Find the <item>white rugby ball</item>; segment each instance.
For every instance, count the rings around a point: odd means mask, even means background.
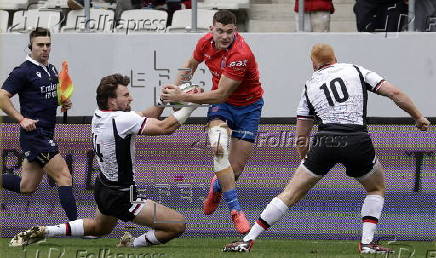
[[[178,86],[181,91],[188,94],[196,94],[202,92],[202,88],[198,85],[197,85],[190,83],[184,83]],[[185,105],[189,104],[187,102],[179,101],[177,102],[170,102],[171,105]]]

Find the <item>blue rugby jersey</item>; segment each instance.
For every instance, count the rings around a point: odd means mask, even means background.
[[[2,88],[13,95],[17,94],[19,95],[20,111],[24,117],[39,120],[36,126],[49,130],[54,130],[56,120],[57,102],[57,93],[56,89],[58,81],[58,73],[55,67],[51,64],[45,66],[32,59],[31,57],[27,56],[26,61],[14,69],[3,84]]]

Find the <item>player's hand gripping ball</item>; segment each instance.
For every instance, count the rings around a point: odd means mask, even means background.
[[[198,85],[193,84],[189,83],[185,83],[178,86],[181,91],[186,94],[196,94],[201,93],[205,90],[203,88]],[[176,101],[178,102],[170,102],[171,105],[188,105],[192,103],[189,103],[181,101]]]

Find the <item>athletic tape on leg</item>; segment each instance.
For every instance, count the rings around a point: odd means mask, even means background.
[[[208,134],[210,143],[212,147],[213,148],[217,148],[217,152],[221,149],[222,149],[222,153],[216,153],[214,156],[214,171],[217,172],[227,168],[230,167],[230,163],[228,159],[229,154],[228,149],[228,143],[229,139],[226,128],[221,126],[213,126],[213,127],[209,129]]]

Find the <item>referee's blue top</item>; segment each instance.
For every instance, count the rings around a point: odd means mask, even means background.
[[[35,120],[39,120],[36,126],[48,130],[54,130],[56,121],[57,103],[57,93],[58,73],[55,67],[50,63],[47,67],[34,60],[30,56],[26,56],[26,61],[14,69],[3,84],[2,89],[6,90],[12,95],[19,94],[20,110],[21,114],[26,118],[30,118]]]

